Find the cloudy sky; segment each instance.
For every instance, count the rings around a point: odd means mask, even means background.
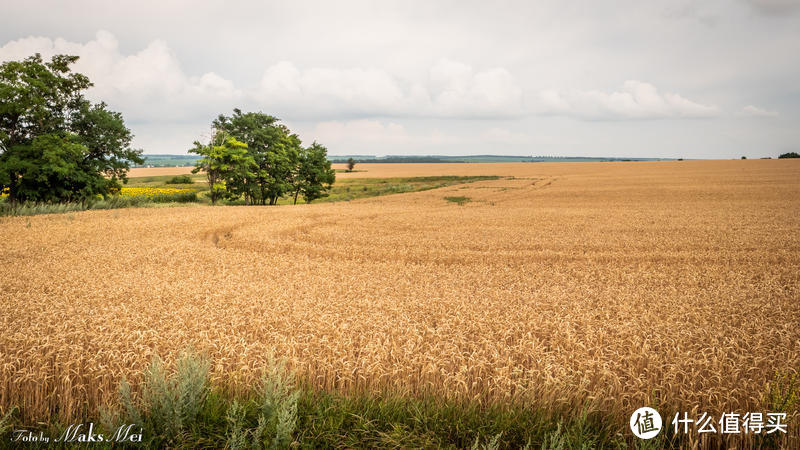
[[[0,31],[0,61],[20,59],[40,51],[46,58],[57,52],[80,55],[76,70],[88,75],[95,83],[88,95],[121,111],[144,153],[185,153],[194,140],[208,135],[211,119],[232,109],[257,110],[278,116],[308,144],[315,140],[327,146],[330,154],[480,154],[713,158],[763,157],[800,149],[800,0],[540,1],[535,2],[437,1],[328,1],[304,2],[139,0],[135,2],[30,0],[3,4]]]

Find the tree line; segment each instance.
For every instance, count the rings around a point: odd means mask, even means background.
[[[212,136],[206,145],[196,140],[190,152],[201,156],[193,172],[205,172],[210,188],[209,195],[213,205],[221,199],[232,200],[243,199],[247,205],[275,205],[280,198],[289,196],[295,204],[300,196],[308,203],[316,199],[326,196],[335,180],[335,173],[327,156],[327,149],[316,142],[307,147],[303,147],[300,138],[274,117],[260,112],[243,113],[240,109],[234,109],[231,116],[220,115],[212,124]]]
[[[142,150],[130,148],[133,136],[119,112],[110,111],[105,103],[91,103],[82,93],[93,85],[87,76],[71,72],[71,66],[78,60],[77,56],[55,55],[46,63],[38,53],[21,61],[11,61],[0,64],[0,194],[14,205],[25,202],[44,203],[90,203],[117,193],[126,181],[131,164],[143,164]],[[209,183],[211,201],[244,199],[245,204],[275,205],[279,198],[288,196],[296,203],[300,196],[307,202],[326,196],[336,178],[325,147],[315,142],[311,146],[303,147],[300,139],[275,117],[258,112],[244,113],[236,108],[231,116],[220,115],[213,123],[212,138],[206,143],[195,142],[190,152],[202,156],[193,172],[205,172]]]

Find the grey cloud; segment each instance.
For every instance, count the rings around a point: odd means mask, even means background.
[[[800,142],[800,101],[796,80],[800,78],[800,16],[797,0],[693,1],[688,0],[588,2],[573,0],[493,3],[449,0],[421,3],[365,1],[225,2],[151,1],[112,3],[96,0],[52,1],[32,0],[4,5],[0,41],[0,58],[21,58],[37,50],[81,54],[80,66],[96,83],[91,97],[105,100],[124,114],[147,153],[185,151],[193,133],[202,133],[217,114],[236,108],[262,110],[297,124],[305,141],[318,135],[336,143],[338,150],[380,148],[383,153],[470,152],[668,156],[680,147],[682,157],[771,154]]]
[[[762,13],[770,15],[782,15],[791,14],[799,10],[800,10],[800,1],[796,0],[747,0],[753,8]]]
[[[568,91],[563,93],[556,90],[546,90],[539,93],[540,112],[546,114],[550,113],[592,119],[607,119],[611,120],[624,119],[694,118],[707,118],[717,116],[720,110],[715,106],[702,104],[685,98],[675,93],[661,93],[654,85],[640,81],[630,80],[625,82],[621,90],[608,93],[595,90],[585,91]]]

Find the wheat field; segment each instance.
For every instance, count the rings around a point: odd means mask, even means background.
[[[427,191],[346,202],[278,207],[187,207],[113,210],[2,219],[0,306],[0,406],[20,405],[26,420],[71,419],[113,402],[122,376],[136,384],[154,353],[170,359],[187,347],[211,356],[213,382],[234,392],[253,384],[271,354],[283,358],[313,387],[347,392],[378,391],[482,401],[518,402],[544,408],[592,408],[616,416],[624,424],[633,409],[655,403],[671,409],[712,413],[762,411],[765,386],[779,371],[800,369],[800,164],[795,160],[668,162],[364,165],[369,171],[342,176],[500,175],[512,177]],[[461,205],[443,199],[449,195],[469,198]]]

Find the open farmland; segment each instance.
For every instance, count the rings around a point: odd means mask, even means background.
[[[25,419],[68,421],[115,401],[119,380],[124,376],[136,385],[154,353],[168,361],[188,346],[210,355],[213,382],[235,392],[252,385],[271,354],[285,358],[303,380],[318,389],[345,392],[383,391],[414,396],[431,395],[481,402],[516,402],[536,408],[602,411],[625,427],[633,409],[654,403],[670,411],[726,412],[768,411],[764,391],[777,372],[797,370],[800,365],[800,169],[799,161],[755,160],[614,163],[412,164],[357,165],[358,172],[337,177],[389,177],[443,175],[492,175],[513,177],[348,202],[274,207],[208,207],[112,210],[2,219],[0,342],[0,406],[20,405]],[[795,439],[799,429],[794,421],[789,430]],[[444,197],[469,199],[455,204]]]
[[[357,163],[353,172],[344,172],[348,166],[344,163],[332,164],[333,168],[337,170],[336,179],[365,178],[431,177],[446,176],[491,176],[498,175],[526,177],[533,171],[537,173],[560,173],[563,163],[541,163],[534,163],[380,163]],[[129,177],[143,177],[191,174],[193,167],[155,167],[153,168],[134,168],[129,171]],[[568,171],[573,172],[577,168],[594,167],[585,163],[569,163],[578,165]],[[618,163],[606,162],[598,164],[620,164]],[[534,164],[537,168],[528,167]]]

